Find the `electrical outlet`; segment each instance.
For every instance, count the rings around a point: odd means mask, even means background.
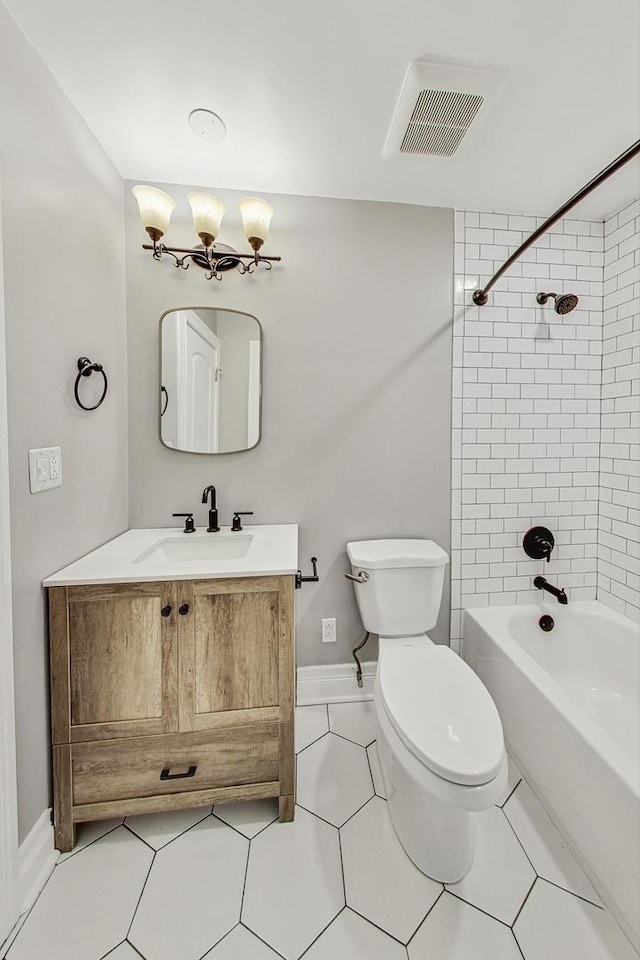
[[[36,459],[36,469],[37,481],[41,483],[50,480],[50,475],[49,464],[46,458],[42,457]]]
[[[29,481],[31,494],[39,492],[62,485],[62,460],[60,446],[50,448],[38,448],[29,450]]]
[[[336,642],[336,618],[323,618],[321,622],[322,624],[322,642],[327,643]]]

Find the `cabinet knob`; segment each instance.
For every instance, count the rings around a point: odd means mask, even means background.
[[[178,611],[181,616],[186,616],[189,612],[190,609],[189,604],[185,603],[179,607],[179,611]]]
[[[172,611],[172,606],[170,605],[165,605],[161,610],[161,616],[165,618],[169,617]]]

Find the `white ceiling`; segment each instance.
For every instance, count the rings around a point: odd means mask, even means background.
[[[234,3],[156,0],[3,0],[7,8],[126,179],[183,183],[200,187],[394,201],[472,209],[549,214],[640,136],[640,6],[636,0],[331,0],[244,0]],[[406,70],[413,59],[434,57],[496,66],[507,71],[507,84],[463,161],[383,160],[382,149]],[[640,193],[640,161],[634,160],[576,209],[577,216],[604,218]],[[202,106],[221,114],[229,133],[221,145],[197,139],[186,122],[190,110]]]

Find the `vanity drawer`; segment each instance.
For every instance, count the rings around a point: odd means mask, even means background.
[[[73,744],[71,748],[73,804],[78,805],[133,798],[139,798],[278,780],[279,740],[279,722],[266,722],[209,731]]]

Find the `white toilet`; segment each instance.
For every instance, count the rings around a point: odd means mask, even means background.
[[[378,751],[394,830],[408,855],[421,871],[438,881],[452,883],[464,877],[473,860],[475,832],[474,812],[490,808],[502,795],[507,781],[507,763],[500,717],[489,693],[472,669],[448,647],[434,644],[425,632],[435,626],[440,606],[447,554],[433,541],[420,539],[359,541],[346,544],[358,606],[365,630],[379,635],[380,643],[375,688],[375,708],[379,726]]]

